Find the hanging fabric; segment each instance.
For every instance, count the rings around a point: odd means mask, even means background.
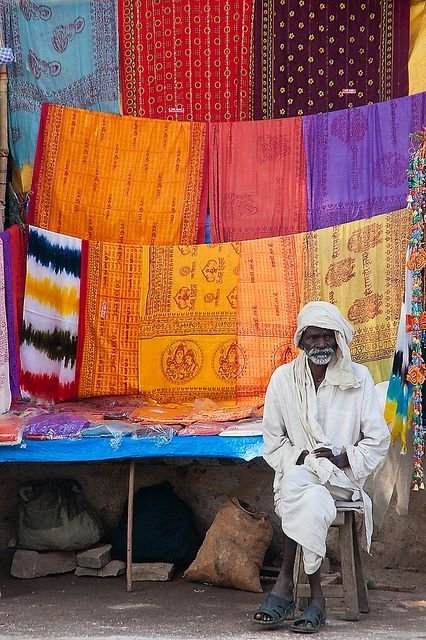
[[[398,328],[402,293],[404,281],[404,261],[409,234],[410,213],[406,208],[368,220],[358,221],[306,234],[304,251],[305,265],[305,276],[302,305],[311,300],[326,300],[336,305],[355,327],[356,331],[350,347],[354,360],[368,366],[376,383],[388,380]]]
[[[206,127],[204,123],[172,122],[119,116],[44,104],[42,110],[40,130],[34,173],[34,193],[30,201],[28,218],[30,223],[49,230],[86,239],[123,243],[154,244],[186,244],[201,241],[204,237],[206,202],[206,180],[204,176]]]
[[[24,397],[33,397],[47,400],[60,401],[75,397],[77,393],[75,382],[78,333],[78,323],[80,307],[81,240],[30,227],[28,240],[27,269],[22,329],[21,334],[21,369],[20,376],[21,392]]]
[[[163,119],[202,121],[224,121],[247,120],[251,112],[250,80],[252,53],[253,0],[173,0],[121,0],[118,4],[118,12],[120,43],[120,62],[123,110],[123,114]]]
[[[2,39],[13,50],[14,58],[8,69],[9,94],[10,140],[11,153],[20,170],[25,163],[33,164],[42,103],[48,102],[107,112],[119,113],[118,48],[116,10],[116,0],[78,0],[71,2],[48,0],[38,3],[26,0],[3,2],[0,14]]]
[[[389,101],[336,112],[303,117],[303,132],[306,150],[307,167],[308,229],[318,229],[373,216],[402,208],[406,203],[407,182],[406,169],[409,159],[410,134],[422,127],[426,120],[426,92]]]
[[[302,118],[289,118],[278,120],[253,122],[213,124],[209,126],[209,188],[211,212],[210,227],[212,242],[219,242],[254,239],[298,233],[307,229],[306,161],[302,132]]]
[[[390,0],[367,0],[361,3],[339,2],[319,2],[312,0],[297,3],[292,0],[263,0],[255,4],[254,37],[254,119],[260,119],[313,114],[364,105],[407,95],[408,91],[408,74],[407,70],[409,31],[410,3]]]

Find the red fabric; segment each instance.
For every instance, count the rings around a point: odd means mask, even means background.
[[[25,289],[26,267],[27,235],[20,226],[16,224],[6,230],[10,237],[11,253],[11,275],[14,294],[14,320],[16,340],[16,352],[19,361],[20,359],[20,354],[21,329],[23,314],[23,306]]]
[[[211,242],[223,242],[256,239],[293,234],[307,230],[307,200],[305,151],[302,133],[302,118],[289,118],[266,121],[212,124],[209,128],[209,182],[211,213]]]
[[[244,120],[249,118],[249,88],[251,56],[253,0],[155,0],[120,0],[119,5],[120,68],[122,88],[123,114],[173,120],[218,121]]]

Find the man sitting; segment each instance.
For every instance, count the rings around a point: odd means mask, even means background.
[[[363,489],[366,479],[382,461],[389,446],[389,432],[377,399],[374,382],[367,368],[352,361],[348,345],[355,331],[335,305],[319,301],[309,303],[300,311],[294,341],[302,351],[293,362],[277,367],[271,377],[265,399],[263,424],[264,438],[264,458],[275,471],[273,490],[275,509],[281,519],[284,536],[284,546],[281,570],[273,589],[254,616],[253,622],[264,627],[276,628],[292,615],[295,608],[293,592],[293,571],[297,544],[301,544],[305,571],[308,577],[311,591],[310,605],[292,623],[291,630],[300,633],[313,633],[325,624],[326,613],[321,581],[320,567],[326,552],[326,538],[329,527],[336,517],[335,500],[363,500],[366,545],[369,550],[372,531],[372,507],[370,499]]]

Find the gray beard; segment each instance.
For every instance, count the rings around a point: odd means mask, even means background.
[[[308,357],[315,365],[324,366],[329,364],[334,354],[334,350],[330,347],[325,348],[320,350],[320,349],[313,348],[306,352]]]

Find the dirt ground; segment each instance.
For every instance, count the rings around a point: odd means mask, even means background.
[[[299,637],[288,630],[290,622],[279,630],[259,630],[251,625],[251,616],[264,595],[191,583],[179,577],[165,583],[145,582],[135,583],[133,593],[127,593],[125,578],[79,578],[71,574],[28,580],[20,580],[8,577],[9,558],[3,555],[0,559],[0,638],[41,640],[61,638],[61,640],[91,638],[122,640],[128,638],[167,640],[196,640],[211,639],[258,640]],[[328,623],[319,636],[333,639],[374,640],[426,640],[426,573],[414,569],[410,570],[382,569],[368,572],[370,583],[390,589],[370,589],[369,594],[371,612],[363,615],[357,623],[344,621],[343,603],[335,598],[328,601]],[[265,584],[265,592],[271,588],[271,584]]]

